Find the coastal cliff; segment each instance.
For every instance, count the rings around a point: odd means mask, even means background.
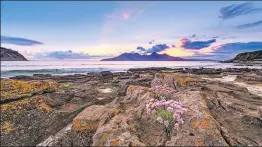
[[[27,61],[27,59],[22,55],[18,52],[10,49],[8,49],[1,47],[1,57],[0,55],[1,61]]]

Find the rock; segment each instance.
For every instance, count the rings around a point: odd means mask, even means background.
[[[108,118],[106,117],[111,117],[112,114],[113,116],[113,111],[110,111],[110,108],[106,107],[108,106],[100,105],[94,105],[87,108],[79,114],[74,118],[73,125],[72,129],[74,130],[81,131],[93,131],[97,129],[101,120],[106,119]]]
[[[59,139],[64,137],[68,134],[72,127],[72,124],[70,124],[68,125],[53,136],[54,135],[52,135],[42,142],[37,145],[38,146],[52,146],[56,145],[59,141]]]
[[[61,112],[57,111],[49,106],[44,102],[44,96],[37,95],[32,97],[7,103],[1,105],[1,119],[0,123],[1,129],[1,145],[10,146],[36,146],[39,142],[44,140],[48,138],[49,136],[54,134],[60,130],[68,124],[72,122],[73,119],[78,112],[81,107],[79,107],[73,111],[65,111]]]
[[[99,76],[102,78],[112,78],[113,77],[113,73],[109,71],[103,71],[99,73]]]
[[[155,73],[155,78],[153,79],[151,83],[151,87],[153,87],[167,85],[167,86],[175,89],[176,88],[174,84],[174,76],[171,74],[157,73],[156,75]]]
[[[50,106],[53,107],[61,106],[67,102],[74,98],[74,93],[61,93],[55,92],[57,93],[48,93],[44,99],[45,103]]]
[[[127,71],[127,72],[136,73],[134,72],[145,73],[156,72],[160,72],[162,70],[173,70],[171,68],[161,67],[152,67],[150,68],[132,68]]]
[[[56,76],[38,75],[27,77],[28,82],[22,81],[27,84],[33,82],[37,79],[41,79],[50,78],[60,82],[58,88],[55,92],[41,94],[41,91],[35,96],[23,99],[14,99],[14,101],[5,101],[1,106],[1,144],[7,146],[16,145],[30,146],[42,143],[39,145],[60,146],[110,146],[201,146],[246,146],[250,145],[257,146],[262,146],[261,137],[261,110],[262,100],[260,96],[252,94],[250,90],[231,81],[213,81],[207,80],[234,74],[239,73],[238,75],[250,77],[262,75],[261,71],[250,69],[214,69],[214,73],[209,69],[190,69],[191,75],[186,72],[187,69],[169,70],[152,69],[152,71],[146,69],[140,69],[131,73],[114,73],[112,78],[110,73],[104,73],[104,77],[98,73],[94,73],[94,75],[78,75]],[[183,115],[184,124],[180,126],[179,130],[173,130],[170,136],[166,136],[166,132],[158,122],[146,113],[145,108],[146,104],[154,97],[154,91],[149,88],[166,85],[174,90],[167,99],[181,102],[188,108],[188,112]],[[12,94],[18,93],[10,87],[7,86],[0,90],[7,93],[10,89]],[[72,123],[72,129],[68,130],[66,126]],[[253,80],[253,84],[259,86],[260,83]],[[133,73],[140,76],[132,79]],[[118,82],[115,83],[111,80],[117,78]],[[191,73],[198,73],[201,75],[196,75]],[[222,72],[224,74],[215,74],[216,73]],[[122,79],[117,77],[127,77]],[[66,80],[71,82],[64,83]],[[203,77],[207,79],[200,79]],[[44,81],[37,81],[40,83]]]
[[[199,84],[201,81],[200,79],[194,76],[191,76],[183,74],[179,74],[175,73],[176,74],[157,73],[151,83],[151,87],[159,86],[163,86],[165,85],[172,88],[177,89],[181,87],[192,86],[196,86],[198,82]]]
[[[262,119],[262,107],[259,107],[258,110],[259,117]]]
[[[139,85],[147,87],[149,87],[152,79],[143,78],[139,78],[137,79],[133,79],[126,82],[127,85]]]
[[[56,91],[58,88],[58,83],[52,80],[40,81],[27,81],[29,82],[18,80],[1,80],[1,97],[0,101],[2,102],[27,97],[37,94],[47,93]]]
[[[216,121],[212,116],[208,109],[207,108],[206,102],[198,91],[189,91],[189,92],[183,93],[177,93],[176,96],[176,100],[178,100],[182,102],[187,106],[189,111],[185,114],[185,119],[184,117],[185,124],[181,125],[181,127],[171,138],[171,140],[166,142],[166,146],[188,146],[192,145],[197,146],[228,146],[227,142],[224,139],[220,132],[219,124]]]
[[[135,131],[135,125],[137,124],[132,116],[132,114],[136,114],[140,113],[140,115],[141,115],[143,111],[140,106],[140,108],[134,108],[137,106],[141,105],[145,105],[145,101],[150,98],[148,96],[145,100],[145,96],[139,97],[140,98],[136,97],[141,94],[140,92],[144,91],[143,93],[145,92],[144,87],[138,86],[129,86],[129,87],[127,91],[127,96],[123,99],[115,99],[121,101],[121,103],[128,105],[132,104],[132,106],[128,107],[128,109],[125,114],[121,115],[122,114],[116,115],[107,121],[109,123],[102,124],[99,126],[96,132],[93,137],[93,146],[130,146],[128,145],[135,146],[144,146],[145,144],[139,141],[139,138],[135,135],[133,131]],[[116,102],[112,103],[113,104]]]
[[[136,79],[140,77],[140,75],[139,74],[135,74],[130,78],[135,79]]]
[[[93,143],[92,146],[144,146],[146,145],[140,142],[138,137],[134,135],[129,131],[130,125],[132,122],[128,117],[117,115],[119,116],[117,116],[107,124],[98,128],[98,129],[94,135],[92,141],[93,139]]]

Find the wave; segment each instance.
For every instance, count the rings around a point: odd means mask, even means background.
[[[56,75],[63,74],[82,74],[90,72],[96,72],[107,71],[109,70],[113,72],[116,71],[125,71],[125,69],[117,69],[99,68],[65,68],[63,69],[48,69],[30,70],[15,70],[1,71],[1,78],[7,77],[18,76],[18,75],[31,76],[34,74],[52,74]]]

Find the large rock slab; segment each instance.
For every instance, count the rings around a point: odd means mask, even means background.
[[[173,135],[170,140],[166,142],[167,147],[168,146],[193,146],[191,145],[198,146],[228,146],[227,142],[224,139],[221,133],[220,126],[212,116],[208,109],[206,101],[202,96],[200,92],[198,91],[187,91],[189,92],[181,93],[182,92],[177,93],[174,99],[180,101],[185,104],[188,108],[189,111],[185,114],[185,119],[184,117],[185,124],[183,124],[179,130],[174,134]]]
[[[82,108],[79,106],[75,109],[71,111],[58,111],[45,103],[44,98],[45,95],[35,96],[28,98],[7,103],[1,105],[1,111],[0,109],[1,117],[1,124],[0,122],[1,130],[1,146],[33,146],[48,138],[51,135],[57,132],[67,125],[67,124],[71,123],[73,119],[79,112]]]
[[[40,94],[44,93],[53,92],[57,90],[58,88],[58,83],[52,80],[38,81],[31,81],[13,80],[1,80],[1,97],[0,102],[2,102],[17,99],[27,97],[29,97],[36,94]]]
[[[94,105],[89,107],[84,110],[74,118],[73,123],[72,130],[79,131],[93,131],[97,129],[99,125],[100,121],[105,121],[110,118],[119,113],[119,110],[117,109],[111,108],[106,105]]]

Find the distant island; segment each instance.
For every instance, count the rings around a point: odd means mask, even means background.
[[[1,56],[0,54],[1,61],[27,61],[27,59],[22,55],[18,52],[10,49],[8,49],[1,47]]]
[[[185,59],[183,58],[170,56],[166,54],[159,54],[155,52],[151,53],[153,54],[147,55],[142,55],[138,53],[124,53],[118,56],[113,58],[103,59],[100,61],[210,61],[212,60],[202,59]]]

